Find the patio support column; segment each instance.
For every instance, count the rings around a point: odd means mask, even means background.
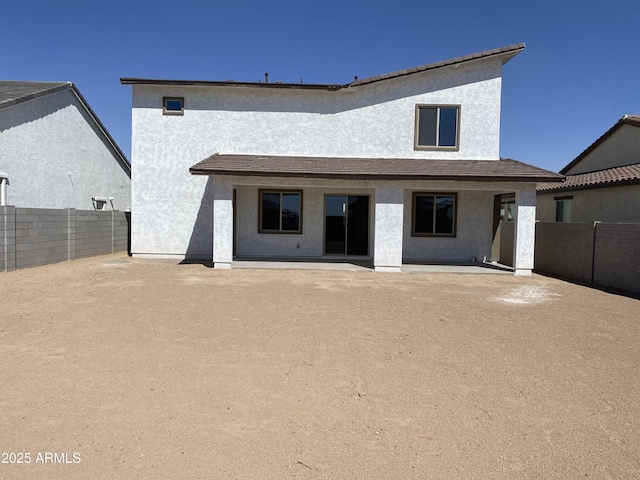
[[[374,239],[375,243],[374,254],[374,271],[391,272],[399,272],[402,264],[403,230],[404,188],[397,186],[381,186],[375,188],[375,230]]]
[[[233,256],[233,186],[225,177],[217,176],[212,176],[213,186],[213,264],[215,269],[230,269]]]
[[[514,241],[514,260],[513,264],[516,275],[531,275],[534,264],[535,228],[536,204],[536,196],[535,183],[516,191],[515,199],[517,208]]]

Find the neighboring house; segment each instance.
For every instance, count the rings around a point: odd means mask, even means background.
[[[427,261],[464,262],[489,262],[498,222],[501,194],[513,193],[517,226],[514,238],[515,273],[528,275],[533,267],[536,182],[561,180],[562,176],[512,160],[499,159],[501,80],[502,66],[525,48],[520,44],[342,84],[269,83],[265,82],[159,80],[124,78],[120,80],[133,88],[132,156],[135,167],[132,190],[132,255],[213,260],[215,268],[230,268],[233,258],[310,258],[334,261],[349,259],[371,260],[378,271],[398,271],[403,263]]]
[[[597,221],[613,223],[640,223],[640,116],[625,115],[610,129],[565,167],[561,171],[566,177],[563,183],[539,183],[537,196],[538,208],[537,219],[544,222],[590,222]]]
[[[75,86],[67,82],[0,81],[0,204],[29,208],[50,208],[55,209],[72,208],[84,210],[125,210],[131,207],[131,170],[129,162]]]

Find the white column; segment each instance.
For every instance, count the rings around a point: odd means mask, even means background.
[[[516,209],[517,207],[514,241],[514,266],[516,275],[531,275],[534,264],[535,228],[536,204],[536,195],[535,184],[532,184],[515,192]]]
[[[375,188],[375,232],[374,265],[375,271],[390,272],[399,272],[402,264],[404,189],[400,187],[388,187],[384,186]]]
[[[223,176],[212,176],[214,197],[213,204],[213,263],[215,269],[230,269],[233,256],[233,185]]]

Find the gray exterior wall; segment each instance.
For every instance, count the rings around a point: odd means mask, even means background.
[[[114,198],[113,202],[107,202],[107,209],[124,210],[131,208],[131,183],[129,167],[125,165],[78,99],[70,90],[66,90],[0,109],[0,172],[8,174],[7,204],[27,208],[71,208],[88,210],[93,209],[92,197]]]
[[[591,222],[596,221],[612,223],[640,223],[640,184],[603,188],[595,188],[582,190],[541,193],[537,193],[537,220],[544,222],[555,222],[556,204],[554,197],[572,196],[571,207],[571,222]]]
[[[623,290],[640,295],[640,224],[570,223],[541,223],[536,223],[535,271],[556,276]]]
[[[126,251],[128,247],[129,213],[115,211],[83,211],[72,209],[37,209],[9,207],[0,207],[0,271],[4,271],[59,262],[87,256],[111,253],[118,251]]]

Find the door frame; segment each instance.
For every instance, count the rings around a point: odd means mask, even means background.
[[[371,193],[361,194],[334,192],[330,193],[324,193],[323,198],[323,207],[322,211],[323,227],[322,252],[323,257],[353,258],[370,258],[371,252],[371,225],[372,221],[371,216],[371,201],[372,197]],[[347,210],[348,206],[348,197],[368,197],[367,220],[367,226],[366,239],[367,237],[366,249],[367,253],[363,255],[350,255],[346,253],[348,242],[348,223],[346,223],[345,240],[345,254],[325,254],[326,244],[326,196],[343,196],[347,198],[345,210],[344,214],[347,222],[348,222],[348,214]]]

